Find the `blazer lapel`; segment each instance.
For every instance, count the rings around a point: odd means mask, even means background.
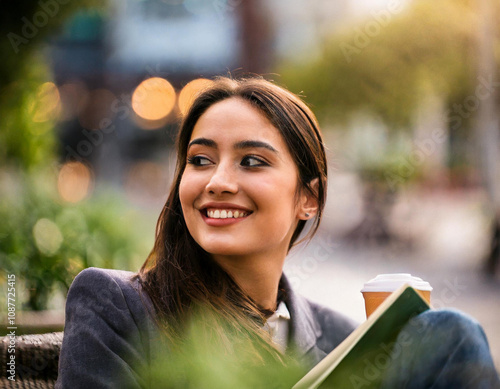
[[[317,340],[322,336],[322,331],[307,300],[303,297],[295,293],[291,287],[285,275],[282,275],[281,284],[286,293],[285,301],[291,317],[291,322],[289,339],[290,349],[294,355],[304,362],[312,366],[316,364],[327,355],[325,352],[317,347]]]

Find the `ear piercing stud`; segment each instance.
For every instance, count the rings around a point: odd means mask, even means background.
[[[309,213],[305,213],[305,217],[307,218],[311,215]]]

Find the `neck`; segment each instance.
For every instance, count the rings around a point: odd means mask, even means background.
[[[238,285],[260,308],[270,310],[276,310],[278,287],[286,254],[283,254],[278,257],[274,256],[270,257],[267,255],[262,257],[258,256],[247,257],[233,256],[213,255],[213,259],[230,275]]]

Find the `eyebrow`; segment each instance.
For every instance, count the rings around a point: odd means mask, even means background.
[[[265,142],[252,140],[245,140],[247,141],[242,141],[235,144],[235,148],[237,149],[256,148],[263,148],[271,151],[275,153],[279,152],[273,147],[269,144]]]
[[[188,148],[188,150],[191,146],[196,145],[201,145],[213,148],[217,148],[217,145],[215,141],[205,138],[196,138],[189,143]]]
[[[253,140],[244,140],[246,141],[241,141],[235,144],[234,147],[236,149],[259,148],[263,148],[271,151],[278,154],[277,150],[269,144],[265,142]],[[197,138],[189,142],[188,149],[193,145],[201,145],[213,148],[217,148],[217,143],[211,139],[205,138]]]

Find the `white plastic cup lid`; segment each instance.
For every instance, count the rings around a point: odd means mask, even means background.
[[[394,273],[392,274],[381,274],[376,276],[376,277],[365,283],[363,288],[360,292],[391,292],[396,290],[402,285],[406,283],[415,289],[422,291],[432,291],[432,288],[428,282],[424,281],[418,277],[411,276],[411,274],[405,273]]]

